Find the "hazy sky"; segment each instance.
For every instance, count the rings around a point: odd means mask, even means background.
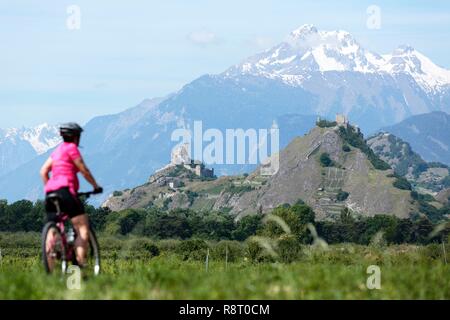
[[[168,1],[58,0],[1,0],[0,8],[0,127],[29,126],[44,122],[56,123],[69,120],[84,122],[96,115],[114,113],[136,105],[145,98],[162,96],[178,90],[185,84],[206,73],[219,73],[249,56],[282,41],[290,31],[306,23],[314,24],[318,29],[327,30],[340,29],[350,31],[364,47],[382,53],[388,53],[401,44],[410,44],[443,67],[450,68],[450,1],[338,1],[258,0],[191,0]],[[381,8],[381,29],[367,29],[367,7],[374,4]],[[74,15],[67,13],[68,6],[76,4],[81,11],[80,30],[71,30],[67,26],[67,19]]]

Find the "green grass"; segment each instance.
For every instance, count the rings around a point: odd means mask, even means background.
[[[119,255],[113,252],[126,250],[109,248],[104,251],[103,272],[100,276],[83,281],[81,290],[67,290],[66,285],[67,277],[49,276],[45,275],[40,263],[38,248],[3,248],[0,266],[0,299],[450,299],[450,267],[445,263],[437,245],[429,247],[403,246],[393,246],[384,248],[350,245],[341,245],[331,246],[326,250],[308,246],[304,247],[301,256],[297,262],[286,264],[274,262],[252,263],[245,255],[228,264],[227,269],[223,260],[211,259],[207,273],[204,261],[183,261],[171,248],[176,244],[169,242],[160,243],[161,255],[153,258],[147,257],[138,250]],[[369,265],[378,265],[381,269],[381,290],[368,290],[365,285],[368,277],[366,270]],[[116,240],[116,245],[129,240]]]

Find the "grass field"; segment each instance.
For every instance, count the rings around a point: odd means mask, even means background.
[[[103,240],[104,253],[103,272],[100,276],[83,281],[81,290],[68,290],[66,284],[67,277],[49,276],[45,275],[41,266],[38,247],[24,240],[17,242],[14,247],[6,247],[5,235],[3,236],[0,267],[0,299],[450,299],[450,267],[445,261],[439,245],[422,247],[410,246],[371,247],[346,244],[331,246],[326,250],[305,245],[298,261],[288,264],[276,262],[253,262],[244,255],[237,257],[226,265],[223,259],[211,257],[207,272],[205,262],[201,260],[184,260],[169,248],[175,243],[165,242],[157,243],[161,248],[160,255],[151,258],[140,250],[135,250],[130,243],[138,243],[139,239],[129,240],[115,240],[114,248]],[[367,269],[369,265],[378,265],[381,271],[381,290],[370,290],[366,287]],[[37,235],[28,238],[37,240]],[[122,249],[117,249],[121,243]]]

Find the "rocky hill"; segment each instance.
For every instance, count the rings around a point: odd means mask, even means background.
[[[416,190],[423,193],[428,193],[434,196],[443,189],[450,187],[450,179],[448,166],[435,162],[429,163],[422,159],[420,155],[413,151],[410,144],[390,133],[382,132],[369,138],[367,142],[377,156],[390,165],[395,171],[395,173],[408,179]]]
[[[255,213],[265,213],[282,204],[293,204],[300,200],[305,202],[315,210],[318,219],[333,219],[338,216],[343,208],[348,207],[356,214],[372,216],[378,214],[391,214],[400,217],[408,217],[416,208],[409,191],[394,187],[395,178],[393,172],[385,162],[381,161],[365,143],[357,128],[345,125],[339,127],[335,123],[313,128],[307,135],[295,138],[279,155],[280,166],[278,172],[271,176],[262,176],[260,168],[249,175],[222,177],[212,180],[198,177],[182,166],[169,167],[151,177],[148,183],[134,189],[117,192],[103,204],[113,210],[120,210],[128,208],[144,208],[155,206],[168,209],[181,208],[191,208],[197,210],[218,210],[227,211],[237,216]]]

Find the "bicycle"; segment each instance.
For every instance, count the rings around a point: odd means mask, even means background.
[[[60,200],[60,196],[56,193],[52,193],[47,196],[48,201],[52,202],[57,210],[55,218],[45,224],[42,234],[42,256],[44,268],[48,274],[52,274],[59,269],[63,275],[66,273],[70,262],[74,265],[78,265],[75,252],[74,242],[77,236],[73,228],[70,224],[70,220],[69,216],[61,211]],[[98,275],[101,269],[100,250],[95,231],[90,223],[89,244],[85,271],[92,270],[94,275]],[[92,195],[98,194],[98,192],[92,191],[93,192],[79,193],[77,197],[83,197],[87,199]],[[66,222],[69,222],[68,231],[66,235]]]

